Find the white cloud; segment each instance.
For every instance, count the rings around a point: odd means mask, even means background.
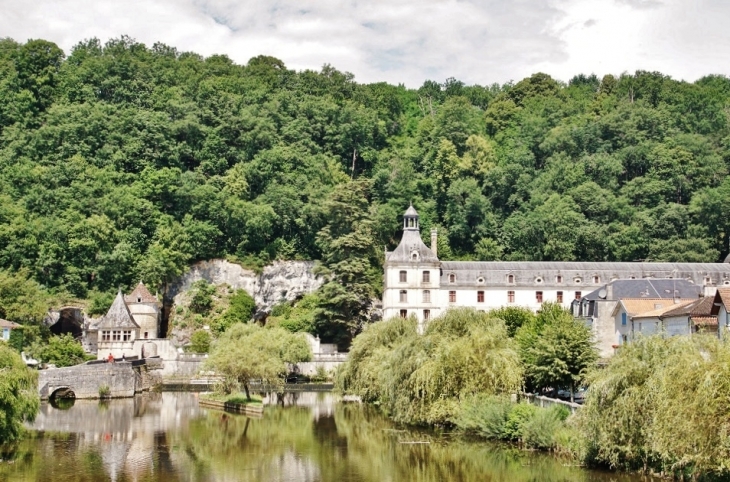
[[[103,41],[126,34],[149,45],[157,41],[206,56],[222,52],[241,64],[257,54],[275,55],[293,69],[318,69],[326,63],[355,74],[360,82],[382,81],[417,86],[427,79],[441,81],[452,76],[467,83],[485,84],[517,80],[541,70],[565,81],[577,73],[619,73],[638,69],[655,70],[691,80],[708,73],[726,73],[730,51],[730,34],[726,33],[722,21],[730,11],[720,0],[547,0],[402,0],[398,1],[280,0],[265,2],[250,0],[131,0],[124,2],[105,0],[3,0],[0,32],[21,42],[29,38],[44,38],[58,43],[67,53],[76,42],[95,36]]]

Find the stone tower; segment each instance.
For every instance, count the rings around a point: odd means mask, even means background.
[[[394,251],[385,253],[385,275],[383,297],[383,314],[385,319],[397,316],[406,317],[415,316],[419,324],[419,331],[423,330],[428,320],[439,315],[440,297],[440,261],[434,252],[423,243],[420,234],[419,215],[412,205],[404,212],[403,237]]]

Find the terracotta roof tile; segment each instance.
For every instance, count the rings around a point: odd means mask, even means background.
[[[23,326],[19,324],[14,322],[2,319],[0,319],[0,328],[10,328],[12,329],[17,328]]]
[[[730,288],[718,288],[715,297],[715,302],[724,304],[726,311],[730,312]],[[713,306],[713,314],[717,314],[718,312],[717,308]]]
[[[717,317],[713,316],[691,316],[691,320],[694,325],[701,326],[715,326],[719,323]]]
[[[710,316],[711,314],[713,303],[713,297],[706,296],[698,299],[688,304],[684,304],[676,308],[665,313],[663,317],[682,316]]]
[[[130,294],[124,297],[127,303],[157,303],[158,299],[153,295],[150,292],[143,283],[141,280],[140,282]]]
[[[692,303],[696,300],[678,300],[677,299],[678,303],[674,303],[672,299],[666,299],[663,306],[647,311],[637,313],[631,316],[635,319],[662,317],[668,312],[676,310],[681,307]]]

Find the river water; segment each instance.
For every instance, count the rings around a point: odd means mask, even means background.
[[[647,480],[634,476],[587,471],[554,456],[526,452],[501,445],[465,440],[457,435],[397,427],[371,408],[360,404],[340,403],[332,393],[288,393],[281,399],[269,401],[262,418],[255,418],[199,408],[197,393],[164,392],[139,395],[134,398],[104,402],[80,400],[63,410],[44,403],[28,437],[0,462],[0,481],[257,481],[389,482],[482,481],[632,481]]]

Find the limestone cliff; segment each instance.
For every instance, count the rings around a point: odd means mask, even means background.
[[[262,273],[258,274],[239,265],[222,259],[215,259],[206,261],[201,261],[191,266],[190,270],[184,274],[168,288],[166,297],[174,299],[175,304],[179,306],[181,294],[188,290],[194,282],[204,279],[215,285],[227,284],[234,289],[244,289],[255,299],[258,314],[268,313],[272,306],[283,301],[291,301],[303,295],[317,290],[323,283],[323,279],[313,275],[314,261],[277,261],[270,265],[265,267]]]

